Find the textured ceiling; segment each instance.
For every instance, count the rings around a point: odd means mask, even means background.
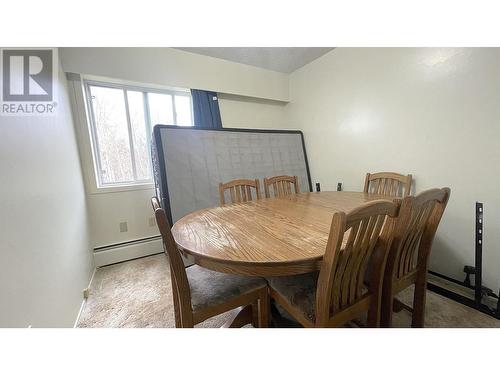
[[[199,54],[218,58],[271,70],[286,73],[290,73],[314,60],[330,51],[334,47],[189,47],[176,48],[178,49]]]

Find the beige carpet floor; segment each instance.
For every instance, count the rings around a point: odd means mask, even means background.
[[[171,291],[168,261],[165,255],[161,254],[100,268],[96,272],[91,287],[90,295],[85,304],[77,327],[98,327],[103,328],[126,327],[175,327],[174,312]],[[434,293],[428,291],[426,310],[426,327],[500,327],[500,321]],[[394,327],[411,327],[411,314],[404,310],[394,315]],[[219,315],[198,325],[197,327],[219,327],[223,325],[227,316]],[[413,290],[406,290],[398,297],[404,302],[411,305]]]

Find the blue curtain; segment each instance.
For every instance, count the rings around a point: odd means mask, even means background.
[[[194,122],[194,127],[200,127],[217,129],[222,128],[222,125],[219,107],[217,93],[215,92],[192,89],[191,91],[193,104]]]

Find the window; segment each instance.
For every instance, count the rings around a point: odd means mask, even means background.
[[[86,81],[85,86],[90,113],[91,130],[97,182],[99,188],[118,186],[125,186],[147,184],[152,182],[152,172],[150,150],[152,126],[159,124],[193,126],[191,96],[189,92],[177,91],[156,90],[90,81]]]

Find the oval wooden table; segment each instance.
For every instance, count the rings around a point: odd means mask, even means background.
[[[275,276],[299,274],[317,270],[325,250],[330,228],[333,212],[340,210],[347,212],[368,201],[379,199],[388,199],[388,196],[356,192],[306,192],[308,193],[293,194],[283,198],[270,198],[206,209],[191,213],[177,221],[172,229],[173,236],[181,252],[192,256],[196,264],[219,272],[258,276]]]

